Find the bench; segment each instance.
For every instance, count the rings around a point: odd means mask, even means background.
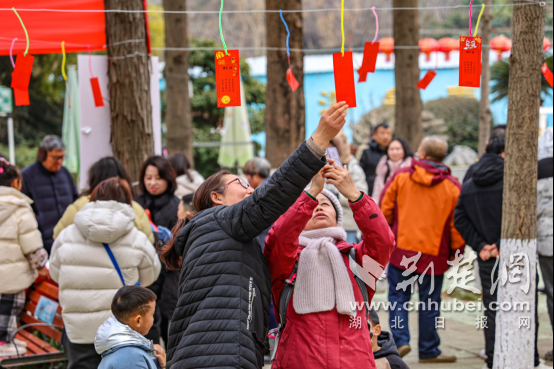
[[[58,302],[59,287],[53,282],[46,281],[42,281],[35,284],[29,289],[24,310],[21,319],[21,324],[15,338],[27,343],[27,351],[25,355],[0,358],[0,368],[11,368],[34,364],[45,364],[49,363],[53,365],[67,360],[66,356],[62,349],[53,346],[46,341],[32,334],[35,330],[42,333],[42,337],[46,336],[57,343],[60,348],[63,328],[64,325],[61,316],[61,308],[59,305],[52,325],[37,319],[34,315],[40,297],[43,296],[51,300]]]

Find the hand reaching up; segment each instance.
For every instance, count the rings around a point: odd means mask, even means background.
[[[361,193],[355,186],[350,174],[346,168],[347,166],[341,167],[335,163],[333,159],[328,159],[328,162],[332,165],[328,165],[323,168],[323,177],[327,179],[327,183],[334,185],[341,194],[345,197],[351,202],[357,201],[360,197]]]
[[[323,169],[314,176],[312,180],[310,190],[309,188],[308,192],[312,197],[316,198],[324,188],[325,183],[325,179],[323,177],[323,172],[326,168],[328,169],[331,167],[327,164]]]
[[[326,149],[329,143],[340,131],[346,122],[346,110],[348,107],[345,102],[339,102],[328,109],[322,116],[316,131],[312,137],[317,146],[324,150]]]

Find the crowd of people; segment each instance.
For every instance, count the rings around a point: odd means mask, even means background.
[[[87,187],[79,193],[70,173],[63,166],[66,146],[58,136],[46,136],[39,147],[36,162],[20,171],[3,158],[0,164],[0,357],[25,353],[25,343],[14,338],[25,303],[26,291],[38,278],[57,282],[65,329],[62,340],[68,359],[68,368],[120,368],[124,360],[128,368],[174,368],[233,367],[260,369],[270,360],[274,369],[355,367],[406,369],[402,358],[411,352],[406,305],[418,285],[420,301],[436,303],[419,312],[418,356],[421,363],[450,363],[457,358],[442,352],[435,322],[440,315],[441,291],[449,262],[470,245],[477,254],[484,304],[496,301],[494,266],[502,248],[500,244],[504,166],[505,126],[496,126],[487,145],[487,152],[470,168],[461,185],[444,162],[449,144],[439,136],[424,137],[416,152],[385,123],[374,126],[368,142],[354,150],[342,130],[348,105],[339,102],[323,114],[317,130],[274,173],[267,159],[255,158],[242,167],[243,178],[224,169],[204,180],[185,155],[152,156],[143,163],[135,189],[125,167],[114,157],[101,158],[87,170]],[[538,208],[538,252],[552,321],[552,196],[552,129],[543,134],[539,147]],[[378,312],[369,308],[376,288],[354,271],[370,259],[386,273],[389,300],[399,307],[389,312],[390,333],[382,329]],[[488,369],[493,367],[495,339],[495,312],[488,309],[484,356]],[[337,149],[341,164],[325,155],[329,146]],[[540,365],[537,349],[535,366]]]

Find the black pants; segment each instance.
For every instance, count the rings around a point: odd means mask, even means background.
[[[498,281],[498,270],[501,266],[497,266],[493,277],[492,272],[497,260],[495,257],[485,261],[478,258],[479,264],[479,273],[482,285],[483,301],[485,308],[485,313],[487,325],[484,330],[485,338],[485,348],[487,357],[486,362],[488,368],[493,368],[494,352],[495,347],[496,321],[496,310],[489,309],[490,304],[497,301],[497,294],[498,288],[501,282],[499,282],[493,294],[491,294],[491,290],[494,277],[494,281]],[[538,300],[538,291],[535,289],[535,320],[536,324],[535,335],[535,366],[540,365],[540,360],[537,348],[538,330],[539,326],[538,319],[538,312],[537,308]]]
[[[102,359],[100,355],[96,352],[94,344],[77,344],[70,342],[64,330],[62,337],[62,343],[67,354],[68,360],[68,364],[67,369],[97,369],[100,364]]]

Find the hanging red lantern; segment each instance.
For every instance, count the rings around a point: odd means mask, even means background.
[[[424,38],[419,41],[419,43],[420,51],[426,55],[426,60],[428,63],[431,59],[431,53],[439,51],[439,42],[436,40],[432,38]]]
[[[502,53],[505,52],[510,51],[512,47],[512,41],[505,36],[503,35],[499,35],[501,36],[494,37],[491,41],[490,45],[491,49],[497,51],[498,55],[498,60],[499,62],[502,58]]]
[[[382,53],[386,54],[386,61],[389,62],[391,61],[391,54],[394,53],[394,47],[395,43],[394,38],[390,37],[385,37],[387,38],[383,38],[379,41],[380,47],[379,51]]]
[[[543,44],[543,49],[545,52],[549,50],[551,46],[551,44],[550,40],[546,37],[544,37]]]
[[[448,61],[450,60],[450,54],[452,51],[459,50],[459,45],[460,45],[459,41],[449,37],[445,37],[438,40],[439,48],[438,52],[439,51],[445,53],[445,60]]]

